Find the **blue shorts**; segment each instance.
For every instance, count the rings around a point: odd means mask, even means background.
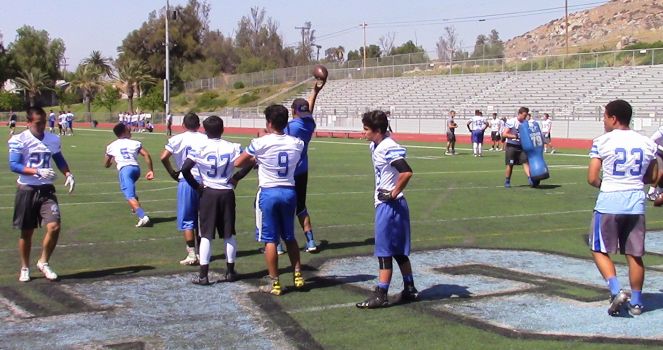
[[[190,230],[198,229],[198,220],[199,198],[197,191],[192,188],[184,179],[180,179],[178,184],[177,195],[177,227],[179,231]]]
[[[402,198],[388,202],[379,204],[375,210],[375,248],[374,255],[377,257],[387,257],[399,255],[409,256],[410,252],[410,218],[408,205],[406,200],[403,196]]]
[[[67,124],[69,129],[73,129],[73,121],[68,121]]]
[[[53,128],[54,126],[54,121],[50,121],[49,119],[48,124],[49,128]]]
[[[483,143],[484,137],[484,132],[482,131],[472,131],[471,137],[472,143]]]
[[[295,240],[294,229],[294,224],[297,200],[296,192],[294,187],[277,187],[273,188],[260,188],[257,195],[256,216],[256,240],[260,242],[269,243],[278,243],[281,238],[286,242]]]
[[[129,165],[121,168],[118,173],[118,176],[121,190],[127,200],[136,199],[135,183],[137,182],[140,177],[140,167],[133,165]]]

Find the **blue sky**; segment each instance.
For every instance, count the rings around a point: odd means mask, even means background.
[[[363,38],[360,23],[367,22],[367,43],[377,44],[380,37],[390,32],[395,33],[395,41],[397,45],[409,40],[415,41],[427,51],[434,51],[436,42],[446,25],[455,26],[464,46],[472,47],[477,34],[488,34],[492,28],[497,29],[503,40],[519,35],[530,29],[564,15],[564,8],[551,10],[536,14],[485,16],[485,21],[480,21],[476,18],[462,20],[458,18],[564,7],[564,0],[421,0],[400,1],[376,0],[353,1],[345,0],[324,2],[295,0],[285,1],[230,1],[208,0],[211,4],[210,29],[220,29],[225,35],[232,35],[240,18],[250,13],[251,6],[264,7],[268,15],[278,22],[280,30],[287,45],[295,45],[302,35],[294,28],[310,21],[319,39],[318,44],[322,45],[321,54],[328,47],[342,45],[349,51],[362,46]],[[165,0],[1,0],[0,28],[5,46],[15,39],[16,29],[26,24],[48,31],[52,37],[63,38],[67,48],[66,55],[70,71],[93,50],[100,50],[104,56],[116,57],[116,49],[130,31],[138,28],[147,18],[149,12],[165,6]],[[594,0],[567,0],[573,11],[590,7],[606,1]],[[171,4],[185,4],[187,0],[171,0]]]

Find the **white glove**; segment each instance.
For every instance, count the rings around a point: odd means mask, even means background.
[[[49,180],[55,179],[56,175],[56,174],[52,168],[39,168],[35,171],[38,173],[34,175],[40,179]]]
[[[75,187],[75,182],[73,174],[70,173],[66,178],[65,184],[64,182],[65,187],[69,187],[68,192],[69,193],[73,192]]]

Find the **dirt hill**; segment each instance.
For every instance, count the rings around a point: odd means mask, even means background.
[[[585,50],[609,50],[620,49],[627,45],[642,41],[651,42],[663,39],[663,0],[613,0],[594,8],[569,14],[569,52],[575,52]],[[552,21],[522,35],[512,38],[505,43],[506,57],[519,57],[529,55],[561,54],[565,52],[565,20],[563,17]]]

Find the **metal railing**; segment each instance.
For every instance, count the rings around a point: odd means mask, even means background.
[[[589,69],[607,67],[640,66],[663,64],[663,48],[609,51],[552,55],[499,58],[471,59],[456,61],[431,60],[432,52],[426,52],[367,59],[366,68],[362,68],[362,60],[355,60],[338,63],[325,63],[330,73],[329,79],[349,79],[390,78],[417,75],[465,74],[574,69]],[[310,78],[313,64],[305,66],[291,67],[245,74],[227,75],[185,82],[185,89],[189,91],[228,88],[233,87],[235,83],[240,82],[246,87],[281,84],[287,82],[297,82]]]

